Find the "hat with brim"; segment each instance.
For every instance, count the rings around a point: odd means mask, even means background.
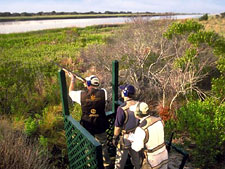
[[[96,87],[100,85],[100,82],[97,76],[93,75],[90,76],[85,78],[85,79],[89,85],[93,86],[97,86]]]
[[[133,85],[126,84],[124,85],[119,86],[120,89],[123,90],[127,90],[129,94],[135,94],[135,89]]]
[[[144,102],[138,102],[138,103],[130,108],[130,110],[134,112],[135,114],[136,115],[141,118],[146,116],[149,115],[149,106]]]

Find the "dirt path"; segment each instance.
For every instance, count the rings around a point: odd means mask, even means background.
[[[183,155],[174,151],[171,151],[169,154],[169,163],[168,167],[170,167],[167,169],[179,169],[181,163],[183,158]],[[196,168],[192,167],[191,163],[187,160],[185,164],[184,169],[194,169]]]

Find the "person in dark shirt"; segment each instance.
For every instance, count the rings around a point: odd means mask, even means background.
[[[131,147],[131,142],[127,139],[130,133],[133,132],[138,125],[139,120],[136,118],[133,111],[131,111],[132,106],[136,105],[137,101],[134,100],[135,90],[134,86],[130,85],[124,85],[119,87],[122,91],[121,90],[121,95],[124,100],[124,104],[118,107],[116,116],[114,132],[113,140],[113,144],[117,147],[116,154],[115,165],[115,169],[123,169],[125,166],[128,157],[128,153],[129,153],[131,157],[131,161],[135,169],[139,169],[140,167],[141,162],[140,157],[138,152],[134,151]]]
[[[107,135],[106,130],[109,126],[109,124],[106,117],[105,110],[105,106],[107,98],[107,93],[105,89],[100,89],[98,88],[100,84],[98,77],[94,75],[92,75],[86,78],[86,83],[84,83],[84,86],[88,89],[86,90],[74,90],[75,77],[69,72],[67,72],[71,80],[69,88],[69,95],[73,101],[81,105],[82,110],[82,114],[80,122],[81,125],[94,136],[97,141],[99,141],[102,146],[103,164],[105,168],[109,168],[112,164],[108,153],[107,139]]]

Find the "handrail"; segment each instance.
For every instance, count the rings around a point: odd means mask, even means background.
[[[171,134],[169,142],[166,142],[167,146],[168,154],[170,152],[171,148],[171,146],[174,150],[183,155],[183,158],[181,163],[179,167],[179,169],[183,169],[186,162],[189,156],[189,154],[187,152],[180,148],[175,146],[176,145],[172,144],[172,140],[174,133],[173,131],[172,134]]]
[[[64,123],[64,127],[66,134],[67,148],[68,152],[69,164],[70,169],[81,169],[86,168],[99,169],[103,169],[102,147],[100,143],[96,141],[94,137],[83,127],[81,126],[79,122],[75,121],[70,114],[69,111],[67,96],[67,88],[66,83],[65,72],[61,69],[58,74],[59,75],[59,79],[61,95],[63,111]]]

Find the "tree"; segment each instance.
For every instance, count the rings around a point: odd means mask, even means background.
[[[168,39],[172,40],[174,45],[174,49],[176,53],[175,57],[172,63],[175,67],[174,72],[175,70],[175,74],[180,74],[176,76],[171,76],[177,79],[172,79],[171,83],[174,82],[174,86],[172,86],[175,92],[174,96],[170,103],[170,108],[172,105],[174,100],[181,94],[186,95],[189,91],[191,92],[195,91],[199,96],[202,100],[207,94],[196,85],[207,76],[209,72],[211,67],[215,67],[216,62],[217,58],[213,52],[212,44],[218,39],[218,35],[213,32],[209,32],[205,31],[203,25],[200,24],[192,20],[190,20],[183,23],[176,23],[172,24],[165,34]]]

